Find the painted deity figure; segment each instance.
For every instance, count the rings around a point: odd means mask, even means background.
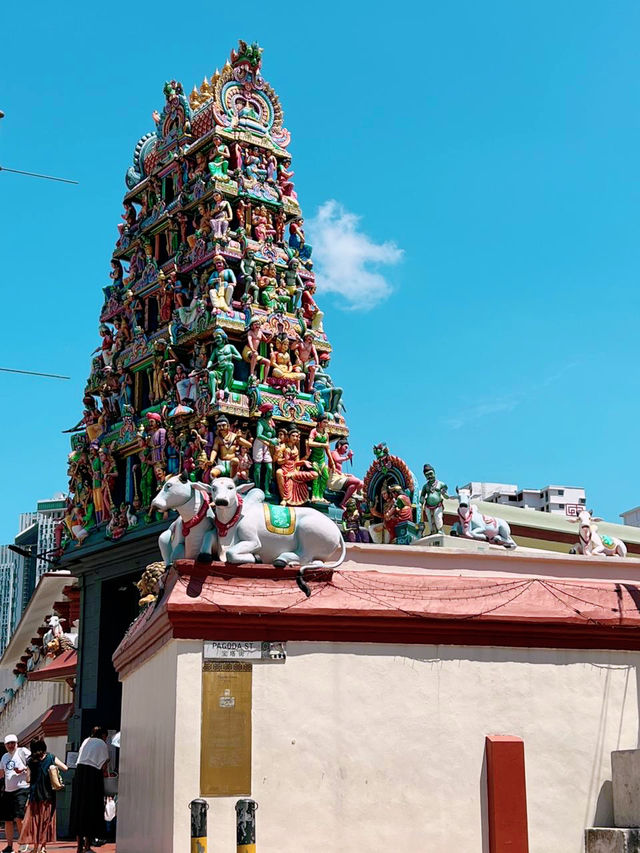
[[[227,267],[225,259],[220,255],[216,255],[213,260],[214,268],[208,280],[209,296],[214,310],[223,311],[230,314],[233,313],[232,302],[234,288],[236,284],[235,272]]]
[[[324,414],[317,419],[315,428],[311,430],[307,443],[308,453],[308,459],[318,476],[312,483],[312,502],[328,503],[324,498],[324,492],[327,487],[331,473],[335,467],[335,463],[329,449],[328,419]]]
[[[361,525],[361,516],[357,502],[353,497],[345,502],[345,507],[342,517],[343,535],[346,542],[351,542],[372,543],[371,535],[368,529]]]
[[[285,280],[287,292],[289,297],[292,311],[294,311],[301,306],[301,300],[304,289],[304,283],[299,273],[300,266],[300,262],[296,257],[292,257],[288,262],[285,274]]]
[[[251,249],[247,248],[244,253],[240,263],[241,280],[244,287],[244,295],[250,296],[252,304],[258,302],[259,289],[256,282],[258,277],[257,266],[255,260],[255,252]]]
[[[146,413],[147,427],[150,434],[150,442],[152,454],[152,460],[154,464],[164,464],[165,460],[165,451],[167,439],[167,431],[162,425],[162,419],[160,415],[156,413]]]
[[[297,196],[292,179],[294,175],[294,172],[290,170],[291,160],[289,159],[285,159],[278,165],[278,186],[282,197],[286,197],[297,201]]]
[[[304,222],[303,218],[300,217],[291,221],[289,225],[289,246],[298,255],[305,265],[309,264],[312,253],[312,246],[305,241],[305,234],[303,226]]]
[[[297,348],[297,356],[303,368],[306,378],[306,388],[307,392],[311,392],[314,384],[316,372],[319,366],[319,357],[315,346],[313,334],[307,330]]]
[[[327,370],[330,360],[328,354],[323,353],[320,357],[320,365],[315,374],[315,378],[313,387],[314,393],[314,398],[319,398],[324,409],[333,415],[337,414],[341,408],[345,408],[342,403],[343,389],[335,386],[332,379]]]
[[[209,460],[211,477],[217,477],[221,476],[234,478],[237,472],[239,459],[237,454],[238,446],[251,447],[251,443],[238,434],[231,430],[229,420],[224,416],[220,416],[216,423],[216,434]]]
[[[316,286],[314,282],[308,282],[305,286],[301,296],[301,305],[302,313],[306,323],[315,331],[323,332],[323,315],[314,299],[314,295],[316,291]]]
[[[305,374],[293,366],[290,351],[290,345],[286,334],[280,334],[275,341],[275,347],[272,352],[270,362],[272,375],[274,379],[280,380],[279,385],[292,384],[298,391],[300,387],[300,381],[305,378]]]
[[[348,462],[352,462],[353,458],[353,453],[346,438],[340,438],[336,443],[335,447],[331,452],[334,464],[328,483],[328,489],[339,492],[344,490],[344,495],[340,505],[342,509],[346,508],[348,502],[357,491],[361,491],[363,487],[363,482],[352,474],[344,473],[343,466]]]
[[[273,419],[273,405],[269,403],[264,403],[259,406],[259,417],[256,426],[256,434],[252,447],[252,457],[254,465],[254,480],[256,487],[262,489],[267,497],[270,493],[273,471],[273,455],[277,447],[275,423]]]
[[[266,342],[270,336],[262,329],[262,324],[260,318],[251,318],[247,332],[247,342],[243,350],[242,355],[243,360],[249,364],[249,370],[251,375],[257,376],[257,367],[261,364],[264,370],[263,381],[267,380],[271,363],[269,359],[261,355],[259,350],[261,342]]]
[[[235,346],[229,343],[226,333],[221,329],[216,329],[213,336],[213,348],[206,368],[209,373],[209,386],[211,394],[211,403],[215,402],[217,390],[230,391],[233,379],[233,362],[242,358]]]
[[[318,474],[307,460],[300,459],[300,430],[294,426],[285,435],[277,451],[277,461],[279,466],[276,472],[276,480],[282,505],[299,506],[307,502],[309,498],[309,484],[318,478]]]
[[[397,526],[404,522],[411,521],[413,517],[413,513],[410,498],[403,492],[402,487],[398,484],[393,484],[388,487],[386,499],[384,506],[383,522],[391,543],[395,542],[397,535]]]
[[[220,240],[226,243],[228,230],[232,217],[232,210],[229,203],[220,192],[216,191],[213,196],[214,206],[212,212],[212,216],[210,223],[214,239]]]
[[[427,483],[422,487],[419,498],[424,529],[424,535],[428,535],[443,532],[444,499],[448,497],[446,484],[437,479],[434,468],[428,464],[424,464],[423,471]]]
[[[212,180],[228,180],[228,170],[230,155],[229,147],[217,136],[213,136],[213,146],[210,151],[208,167]]]

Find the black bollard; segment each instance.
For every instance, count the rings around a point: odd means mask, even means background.
[[[199,798],[192,801],[189,806],[191,811],[191,849],[190,853],[207,853],[207,816],[208,804],[204,799]]]
[[[237,838],[237,853],[256,853],[256,823],[255,812],[258,805],[253,799],[242,799],[237,801],[235,808],[236,812]]]

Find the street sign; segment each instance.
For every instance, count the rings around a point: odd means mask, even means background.
[[[204,646],[204,659],[211,661],[245,661],[255,663],[284,663],[286,659],[286,651],[285,644],[281,642],[243,641],[205,641]]]

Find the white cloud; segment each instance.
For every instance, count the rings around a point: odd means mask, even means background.
[[[520,401],[517,399],[505,399],[503,400],[485,401],[462,411],[456,416],[445,418],[445,423],[452,429],[457,430],[479,419],[492,414],[508,412],[512,411],[516,408]]]
[[[360,217],[345,210],[341,204],[334,200],[329,200],[320,207],[315,217],[308,221],[308,235],[313,248],[313,257],[318,291],[340,294],[345,300],[345,308],[368,310],[381,302],[391,293],[392,287],[377,267],[399,263],[404,251],[391,242],[377,243],[359,228]]]

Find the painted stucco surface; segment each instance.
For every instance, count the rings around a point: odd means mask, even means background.
[[[364,849],[376,853],[394,850],[460,850],[483,853],[484,739],[488,733],[516,734],[525,740],[531,853],[582,853],[584,827],[607,820],[611,750],[637,747],[638,739],[638,653],[624,652],[314,643],[289,643],[286,665],[255,665],[253,680],[253,796],[258,802],[258,849],[264,853],[347,853]],[[180,853],[189,851],[188,801],[198,795],[201,679],[201,659],[197,643],[173,641],[124,681],[123,740],[119,852],[128,853],[142,849]],[[235,798],[209,799],[209,852],[219,853],[235,848]],[[172,678],[177,680],[178,717],[171,712]],[[177,737],[177,752],[172,756],[172,737]],[[171,792],[171,766],[175,772],[175,788]],[[139,806],[153,801],[151,810]]]
[[[122,726],[118,815],[118,850],[122,853],[138,853],[143,850],[164,853],[189,849],[189,801],[197,795],[199,772],[201,644],[187,641],[172,641],[123,681]],[[174,840],[174,834],[177,839],[186,839],[184,846]]]

